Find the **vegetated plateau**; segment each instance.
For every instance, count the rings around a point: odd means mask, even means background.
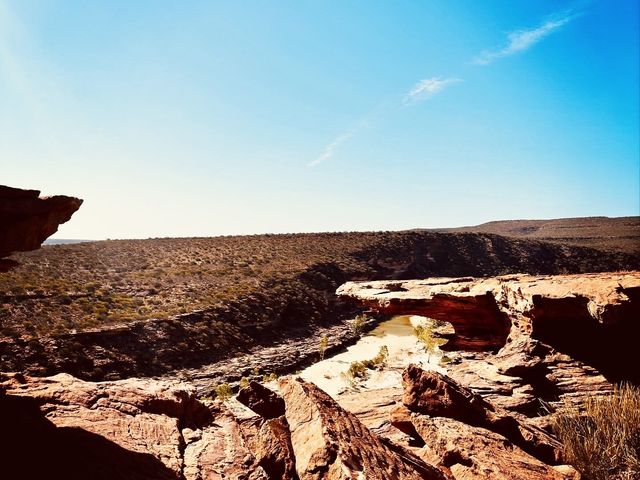
[[[341,322],[356,312],[354,306],[337,300],[334,293],[339,285],[349,280],[400,279],[440,276],[487,276],[517,272],[540,273],[575,273],[639,268],[640,262],[638,254],[507,238],[493,234],[408,231],[402,232],[297,234],[134,240],[114,240],[75,244],[45,246],[37,251],[13,255],[21,265],[0,278],[0,366],[8,370],[21,370],[41,375],[63,371],[93,379],[159,374],[179,368],[195,367],[246,352],[255,347],[273,346],[286,339],[312,337],[323,327]]]

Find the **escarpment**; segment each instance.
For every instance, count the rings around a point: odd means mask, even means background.
[[[315,359],[316,347],[308,347],[308,339],[326,334],[337,339],[332,348],[352,342],[356,337],[343,320],[354,317],[361,308],[335,297],[335,289],[347,280],[444,275],[492,275],[516,271],[554,273],[562,271],[613,270],[635,265],[638,259],[630,255],[511,239],[482,234],[443,234],[426,232],[273,235],[203,239],[161,239],[95,242],[47,248],[18,258],[24,265],[0,280],[1,323],[0,366],[6,370],[22,370],[38,376],[66,372],[89,380],[114,379],[135,375],[159,375],[178,369],[202,369],[233,382],[253,369],[281,372],[293,371]],[[460,305],[440,306],[458,317],[459,332],[449,345],[471,350],[500,347],[509,333],[509,320],[496,314],[501,310],[492,296],[438,297],[441,302],[455,302]],[[243,371],[228,367],[229,359],[245,356]],[[466,309],[485,322],[466,322]],[[50,265],[51,275],[40,274],[43,264]]]

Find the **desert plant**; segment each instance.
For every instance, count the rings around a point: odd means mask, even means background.
[[[355,361],[350,364],[349,368],[346,373],[347,377],[354,380],[358,378],[365,379],[368,377],[367,368],[362,361]]]
[[[440,364],[443,365],[450,363],[452,360],[452,358],[447,355],[442,355],[442,357],[440,359]]]
[[[439,348],[447,343],[449,340],[436,336],[430,323],[426,325],[419,325],[414,328],[414,334],[422,344],[427,354],[427,361],[430,361],[432,355],[438,352]]]
[[[229,399],[233,396],[233,391],[230,385],[225,382],[214,387],[214,391],[216,398],[222,401],[225,401]]]
[[[563,444],[565,460],[576,468],[589,480],[628,480],[640,478],[640,388],[626,384],[622,384],[614,389],[612,394],[604,396],[593,396],[587,399],[583,412],[571,407],[561,408],[556,414],[553,426],[554,431]]]
[[[380,347],[380,348],[376,356],[371,359],[351,362],[350,366],[346,373],[347,379],[354,380],[358,378],[365,379],[369,376],[367,370],[380,369],[384,368],[386,365],[388,357],[388,347],[384,345]]]
[[[278,375],[275,373],[269,373],[271,374],[266,375],[268,374],[263,375],[262,380],[263,383],[265,383],[277,380],[278,379]]]
[[[381,369],[385,367],[387,362],[388,356],[388,348],[386,345],[382,345],[379,350],[376,356],[369,360],[365,360],[362,362],[367,369]]]
[[[357,315],[356,318],[351,321],[351,327],[355,335],[359,336],[362,335],[365,326],[367,322],[367,317],[364,315]]]
[[[240,380],[239,383],[239,388],[245,388],[249,386],[249,382],[250,383],[248,378],[243,376]]]
[[[319,349],[320,359],[323,360],[325,356],[325,353],[327,349],[329,344],[329,340],[327,335],[326,334],[321,337],[319,344]]]

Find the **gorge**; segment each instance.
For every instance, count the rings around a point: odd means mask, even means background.
[[[580,409],[593,396],[607,397],[619,381],[639,384],[632,348],[639,329],[640,264],[635,254],[470,233],[390,232],[248,237],[224,239],[165,239],[50,246],[5,262],[1,280],[0,405],[8,444],[4,450],[6,475],[17,478],[90,478],[387,479],[578,479],[580,474],[570,465],[552,427],[556,411],[569,406]],[[435,360],[426,357],[419,339],[404,335],[403,346],[388,345],[389,359],[344,386],[327,393],[309,381],[304,368],[319,361],[319,340],[327,336],[327,361],[351,343],[361,344],[393,315],[418,316],[445,322],[454,329],[440,335],[448,340]],[[0,245],[2,256],[36,247],[80,206],[81,201],[68,196],[51,203],[7,188],[11,198],[2,207]],[[239,394],[213,399],[215,387],[229,382]],[[342,373],[336,363],[320,374],[330,384]],[[173,313],[180,297],[194,298],[186,312]],[[265,257],[253,258],[235,248],[245,243]],[[349,319],[365,314],[362,332],[351,327]],[[29,461],[34,447],[43,454],[39,462]],[[46,331],[48,321],[61,324],[61,331]],[[234,261],[226,274],[224,261]]]

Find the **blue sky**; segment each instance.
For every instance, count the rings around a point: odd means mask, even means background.
[[[500,219],[638,215],[640,210],[639,69],[639,3],[635,0],[604,0],[587,2],[434,0],[426,1],[168,1],[0,0],[0,184],[41,189],[44,194],[73,194],[86,200],[82,208],[56,235],[60,238],[132,238],[310,231],[378,230],[467,225]]]

